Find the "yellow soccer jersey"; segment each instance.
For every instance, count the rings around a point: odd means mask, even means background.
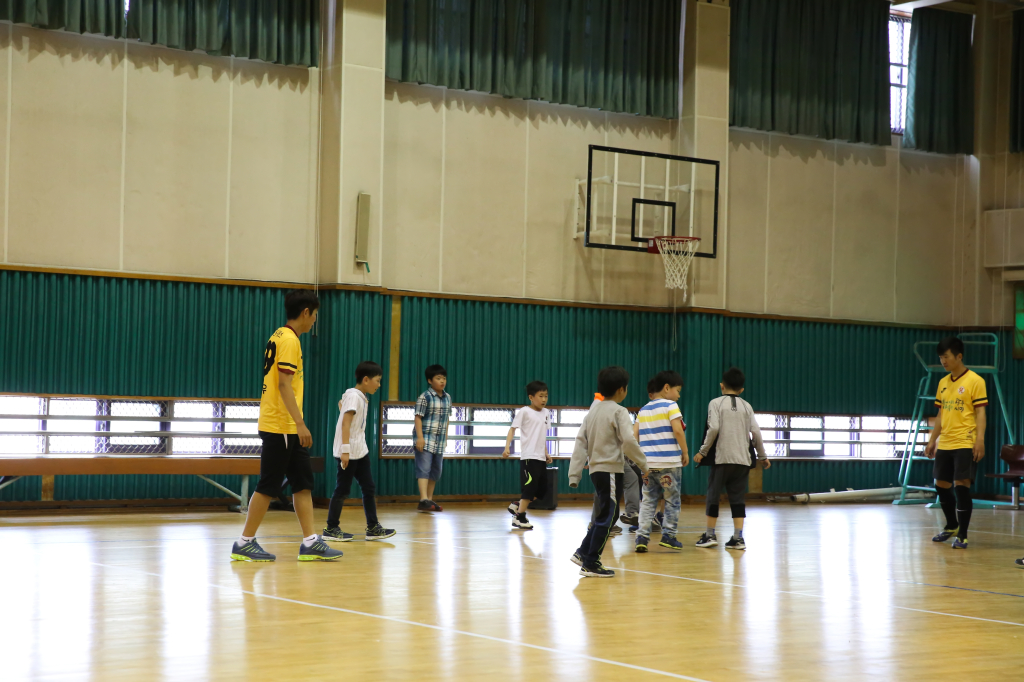
[[[969,369],[954,380],[951,374],[942,378],[938,385],[935,404],[941,409],[941,430],[937,448],[944,450],[972,448],[976,437],[976,428],[975,409],[988,404],[986,385],[984,379]]]
[[[278,329],[270,338],[265,349],[263,372],[263,382],[258,425],[260,431],[282,434],[297,434],[297,427],[282,399],[279,388],[279,382],[281,373],[292,375],[292,386],[300,413],[302,415],[303,397],[303,367],[301,347],[298,335],[290,327],[286,326]]]

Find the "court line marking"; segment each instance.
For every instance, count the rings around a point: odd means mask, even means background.
[[[460,635],[525,648],[542,651],[562,656],[580,659],[692,682],[710,682],[703,679],[622,662],[559,649],[452,628],[409,620],[396,617],[359,611],[345,608],[292,599],[275,595],[260,593],[230,586],[207,582],[207,586],[222,590],[294,604],[360,616],[448,633]],[[162,578],[163,574],[156,573],[125,567],[94,562],[86,562],[92,565],[117,570],[123,570],[134,574]]]
[[[1020,598],[1024,598],[1023,594],[1007,593],[985,590],[974,588],[963,587],[947,585],[933,584],[894,579],[891,578],[892,582],[940,588],[959,590],[983,593],[995,595],[1015,597]]]
[[[619,566],[614,566],[613,569],[629,572],[700,583],[717,585],[743,589],[759,589],[758,586],[730,583],[668,574],[664,574]],[[997,620],[952,613],[934,611],[892,604],[891,607],[895,609],[992,623],[1009,625],[1024,628],[1024,623]],[[772,589],[774,593],[809,597],[821,600],[826,598],[822,595],[812,593]],[[551,558],[532,556],[520,553],[519,557],[550,562],[555,560]],[[424,541],[413,541],[422,544],[438,544]],[[854,600],[854,604],[863,604],[863,600]],[[469,549],[462,547],[457,547],[461,549]]]

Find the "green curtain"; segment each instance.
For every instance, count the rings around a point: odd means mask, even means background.
[[[1010,99],[1009,122],[1009,151],[1013,153],[1024,151],[1024,109],[1022,99],[1024,95],[1024,54],[1024,12],[1013,12]]]
[[[92,33],[118,38],[125,37],[125,25],[124,0],[0,0],[0,20],[26,24],[38,28],[60,30],[78,33]]]
[[[972,49],[973,15],[934,9],[919,9],[914,11],[911,28],[906,130],[903,141],[905,147],[926,151],[952,154],[957,153],[972,154],[974,146],[974,87]]]
[[[678,117],[680,0],[429,0],[390,0],[387,4],[387,43],[386,76],[392,79],[621,112],[672,119]]]
[[[234,56],[287,65],[318,66],[320,41],[320,0],[131,0],[127,18],[127,33],[129,38],[182,50],[200,49],[211,55]]]
[[[891,144],[889,101],[888,1],[880,0],[735,0],[731,3],[730,74],[730,125],[778,132],[883,145]]]

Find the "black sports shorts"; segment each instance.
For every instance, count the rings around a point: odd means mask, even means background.
[[[255,491],[275,498],[280,496],[283,482],[286,475],[293,494],[305,490],[313,490],[314,478],[308,450],[300,444],[298,434],[281,434],[259,431],[262,442],[260,479]]]
[[[521,487],[521,499],[534,500],[545,496],[547,488],[547,465],[546,461],[535,459],[520,459]]]
[[[933,478],[938,481],[953,482],[957,480],[976,480],[977,464],[973,458],[973,451],[970,447],[951,450],[938,450],[935,459],[933,470]]]

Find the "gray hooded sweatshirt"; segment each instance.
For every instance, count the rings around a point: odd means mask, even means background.
[[[649,468],[645,456],[633,435],[633,428],[627,409],[609,399],[593,405],[582,422],[575,444],[569,467],[569,487],[577,487],[582,475],[583,468],[589,460],[590,472],[623,473],[624,455],[634,462],[646,474]]]

